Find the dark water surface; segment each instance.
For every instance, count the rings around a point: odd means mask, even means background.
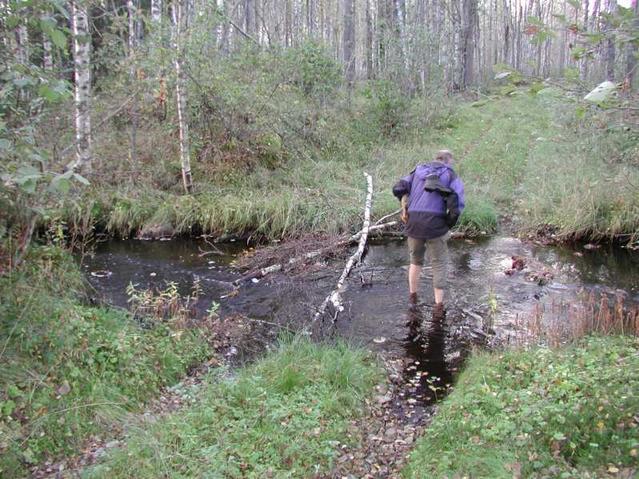
[[[497,338],[510,340],[524,334],[532,311],[546,310],[551,316],[557,304],[573,304],[587,291],[622,294],[628,303],[639,302],[639,254],[619,249],[578,249],[541,247],[509,237],[496,237],[480,242],[454,240],[450,242],[450,289],[445,316],[433,314],[429,270],[425,268],[419,306],[408,305],[406,245],[404,241],[386,241],[371,244],[362,264],[353,270],[342,293],[345,307],[331,331],[339,336],[400,361],[409,394],[426,403],[441,396],[452,381],[471,344],[484,342],[489,337],[482,331],[490,331]],[[245,284],[235,292],[231,282],[242,275],[232,267],[232,260],[245,249],[241,243],[218,244],[213,248],[201,241],[180,239],[168,241],[113,241],[100,244],[92,258],[86,258],[83,267],[98,296],[110,304],[127,307],[126,287],[130,282],[141,288],[165,288],[168,281],[176,283],[183,294],[188,294],[197,278],[203,290],[196,308],[201,315],[214,302],[219,303],[221,317],[248,316],[256,325],[255,334],[232,351],[233,355],[250,357],[264,347],[283,328],[299,330],[308,325],[321,302],[334,287],[344,265],[340,260],[309,265],[308,271],[295,276],[275,275]],[[523,258],[526,268],[509,275],[504,273],[512,267],[512,256]]]

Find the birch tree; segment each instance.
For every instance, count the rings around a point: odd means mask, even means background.
[[[128,26],[128,47],[129,67],[130,69],[129,74],[132,87],[135,88],[136,74],[135,53],[138,41],[137,30],[137,9],[134,0],[127,0]],[[138,110],[137,99],[134,99],[131,109],[130,149],[129,154],[132,162],[137,162],[137,134]]]
[[[43,32],[42,37],[43,60],[42,64],[44,71],[49,71],[53,69],[54,63],[53,58],[52,45],[48,35]],[[44,23],[47,19],[47,15],[43,14],[40,19]]]
[[[187,77],[185,72],[183,63],[185,51],[184,44],[187,27],[187,18],[185,10],[185,0],[174,0],[172,6],[173,28],[174,65],[176,76],[176,94],[179,134],[179,141],[181,166],[184,189],[187,194],[191,193],[193,189],[190,161],[190,153],[189,130],[187,115],[187,103],[188,99],[187,84]]]
[[[74,73],[74,96],[76,140],[75,144],[76,158],[73,168],[87,171],[91,169],[91,126],[90,111],[91,89],[90,63],[91,41],[86,3],[82,0],[71,0],[70,4],[71,8],[73,41]]]
[[[355,50],[355,35],[354,12],[354,0],[343,0],[344,17],[344,29],[342,38],[346,80],[351,87],[355,79],[355,58],[354,54]]]
[[[154,25],[155,24],[160,24],[162,19],[162,0],[151,0],[151,19]]]
[[[615,61],[616,57],[615,38],[615,34],[610,21],[608,21],[607,34],[607,38],[605,56],[606,80],[613,81],[614,83],[615,75]],[[616,0],[609,0],[609,14],[613,15],[616,11],[617,4]]]

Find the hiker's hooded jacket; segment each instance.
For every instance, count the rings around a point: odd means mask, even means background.
[[[409,195],[408,211],[409,217],[405,230],[407,236],[419,239],[432,239],[444,235],[456,222],[464,207],[464,186],[462,180],[458,177],[450,166],[438,161],[417,166],[417,168],[407,176],[399,180],[393,187],[393,194],[400,200],[405,195]],[[428,191],[424,189],[426,177],[434,174],[438,175],[441,185],[452,190],[451,195],[457,195],[448,202],[448,209],[443,195],[436,191]],[[455,198],[457,204],[455,208]]]

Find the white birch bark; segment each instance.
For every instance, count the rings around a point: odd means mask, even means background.
[[[137,9],[134,0],[127,0],[128,26],[128,40],[129,72],[132,89],[135,87],[136,75],[136,69],[135,54],[138,42],[137,29]],[[131,110],[130,148],[129,154],[130,159],[133,163],[137,163],[137,133],[138,113],[137,102],[134,100]]]
[[[43,66],[44,70],[49,71],[53,69],[53,63],[52,45],[47,35],[43,33],[42,37],[43,57]]]
[[[71,0],[71,4],[74,61],[74,94],[75,112],[76,146],[76,158],[73,168],[78,169],[90,170],[91,164],[91,128],[90,111],[91,89],[90,66],[91,39],[89,31],[87,9],[82,0]]]
[[[153,24],[160,24],[162,19],[162,0],[151,0],[151,19]]]
[[[337,283],[336,287],[326,298],[314,316],[313,323],[323,316],[330,302],[333,306],[334,311],[333,324],[337,319],[339,313],[344,310],[341,299],[341,294],[344,283],[354,265],[360,261],[367,241],[370,225],[370,213],[372,205],[373,187],[372,178],[368,173],[364,173],[367,179],[368,186],[368,190],[365,207],[364,220],[357,250],[349,259]]]
[[[133,0],[127,0],[128,29],[128,35],[127,42],[129,58],[131,59],[133,55],[136,44],[136,34],[135,5]]]
[[[187,102],[188,98],[187,85],[187,80],[183,65],[184,47],[184,39],[186,20],[184,0],[174,0],[173,6],[173,33],[174,59],[174,66],[176,74],[176,95],[179,130],[180,154],[183,183],[186,193],[190,194],[193,189],[190,162],[190,152],[189,131],[187,115]]]
[[[605,62],[606,80],[614,82],[615,78],[615,62],[616,58],[615,37],[614,28],[608,20],[606,30],[607,40],[605,54]],[[615,13],[617,9],[617,0],[609,0],[608,8],[611,15]]]
[[[16,29],[16,36],[18,49],[17,54],[18,58],[18,62],[22,64],[27,64],[29,57],[29,42],[28,31],[26,25],[22,24]]]

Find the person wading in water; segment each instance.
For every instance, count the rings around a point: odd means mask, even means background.
[[[443,310],[444,292],[447,284],[448,252],[447,242],[450,236],[449,230],[455,225],[464,207],[464,184],[452,168],[454,158],[449,150],[440,150],[432,163],[419,165],[407,176],[400,179],[393,187],[393,194],[401,201],[402,209],[401,218],[405,225],[405,231],[408,237],[408,245],[410,257],[409,276],[409,302],[417,305],[420,275],[424,262],[424,256],[426,252],[433,272],[433,285],[436,309]]]

